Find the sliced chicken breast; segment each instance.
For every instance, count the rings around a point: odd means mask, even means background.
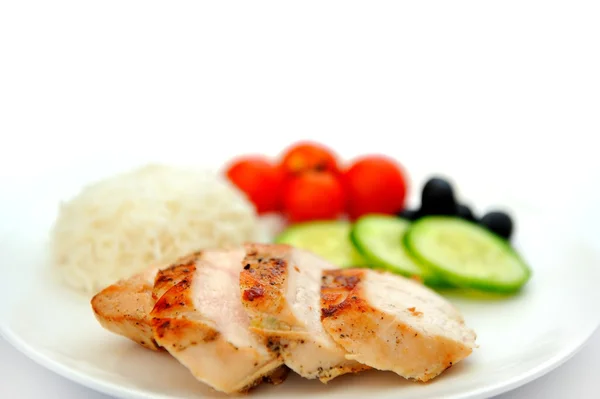
[[[321,324],[320,295],[322,274],[324,270],[335,267],[312,253],[284,245],[253,244],[248,247],[243,270],[240,276],[240,286],[243,304],[251,319],[251,330],[268,338],[270,347],[280,352],[287,366],[303,377],[311,379],[317,378],[324,382],[346,373],[356,372],[369,368],[354,360],[348,360],[346,356],[347,352],[328,335]]]
[[[244,247],[233,250],[211,253],[211,256],[199,256],[195,261],[184,262],[169,269],[165,284],[175,283],[160,296],[161,291],[157,286],[156,293],[160,297],[151,313],[154,334],[156,341],[189,370],[199,380],[220,391],[227,393],[243,392],[271,376],[281,377],[283,362],[278,355],[267,348],[263,339],[250,333],[248,316],[242,307],[239,288],[239,276],[245,254]]]
[[[349,357],[377,369],[392,371],[406,378],[427,382],[471,354],[475,346],[476,334],[466,326],[458,310],[438,294],[415,281],[388,273],[365,269],[343,269],[325,271],[321,291],[323,325],[332,338],[349,352]]]
[[[112,332],[128,338],[149,349],[156,350],[160,349],[153,336],[151,321],[149,315],[155,304],[152,294],[155,277],[159,269],[158,267],[152,267],[127,279],[123,279],[101,291],[92,298],[91,303],[96,318],[103,327]]]

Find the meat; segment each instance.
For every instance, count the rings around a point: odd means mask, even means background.
[[[194,252],[165,268],[153,267],[128,279],[119,281],[98,293],[91,301],[95,316],[103,327],[153,350],[166,350],[199,380],[219,391],[229,394],[244,392],[263,381],[278,383],[284,380],[289,369],[308,379],[318,379],[325,383],[338,376],[372,368],[392,371],[408,379],[428,381],[471,354],[475,346],[476,334],[467,327],[460,312],[442,297],[419,283],[399,276],[367,269],[339,269],[312,253],[286,245],[270,244],[249,244],[238,248]]]
[[[343,374],[355,372],[368,368],[362,364],[346,358],[346,351],[327,334],[321,322],[320,295],[322,272],[334,266],[309,252],[293,248],[286,245],[266,245],[256,244],[249,246],[244,262],[244,269],[240,275],[240,287],[243,303],[251,319],[252,331],[267,337],[272,348],[280,352],[287,366],[302,376],[310,379],[319,378],[323,383]]]
[[[421,381],[428,381],[469,355],[475,346],[476,334],[466,327],[462,316],[454,307],[436,293],[416,282],[399,276],[367,269],[343,269],[325,271],[321,293],[323,326],[335,341],[349,352],[348,357],[380,370],[390,370],[404,377]]]
[[[152,294],[155,276],[160,267],[150,267],[145,271],[128,279],[121,280],[101,291],[92,298],[91,303],[96,318],[103,327],[112,332],[128,338],[147,348],[154,350],[160,350],[159,346],[154,339],[149,315],[155,303]]]
[[[208,251],[198,251],[186,256],[184,256],[168,267],[157,271],[153,280],[152,297],[155,302],[159,300],[169,289],[181,281],[184,276],[181,272],[181,269],[186,267],[195,265],[196,261],[203,258],[205,256],[211,256],[210,253],[220,252],[216,250],[210,250]]]
[[[153,335],[150,314],[158,298],[172,286],[178,282],[169,274],[170,268],[163,270],[158,266],[151,266],[143,272],[136,274],[129,278],[121,280],[101,291],[92,298],[91,303],[96,318],[103,327],[112,332],[130,339],[151,350],[162,350],[156,342]],[[188,263],[207,253],[209,257],[218,250],[197,252],[183,257],[175,262],[173,266]]]
[[[219,391],[227,393],[243,392],[272,375],[281,373],[283,362],[277,354],[269,350],[261,338],[251,333],[249,329],[249,318],[242,306],[238,283],[245,252],[244,247],[232,250],[212,253],[208,256],[201,256],[173,266],[163,273],[166,291],[160,296],[159,285],[161,278],[157,278],[155,293],[159,298],[151,313],[154,336],[158,344],[162,346],[181,363],[199,380]]]
[[[150,313],[158,299],[171,287],[177,283],[180,276],[177,272],[177,266],[189,264],[194,262],[202,257],[218,261],[224,251],[216,250],[205,250],[190,254],[179,259],[169,267],[162,269],[158,266],[151,266],[146,270],[127,279],[123,279],[101,291],[92,298],[91,303],[96,318],[103,327],[112,332],[130,339],[149,349],[156,350],[162,350],[155,340],[152,329]]]

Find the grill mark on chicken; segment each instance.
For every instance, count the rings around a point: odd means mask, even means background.
[[[167,291],[171,294],[167,296],[163,295],[155,304],[153,312],[162,312],[167,309],[169,309],[174,312],[188,308],[193,306],[190,298],[186,295],[186,291],[190,288],[190,275],[194,273],[196,269],[195,265],[190,264],[185,266],[179,266],[179,279],[182,280]]]
[[[334,271],[325,271],[322,278],[321,295],[321,320],[334,316],[346,310],[354,308],[358,311],[363,312],[368,311],[367,305],[360,300],[355,291],[359,282],[362,271],[358,269],[356,270],[351,270],[347,273],[341,274]]]
[[[262,297],[264,294],[264,290],[262,287],[258,286],[259,287],[252,287],[244,291],[243,296],[243,300],[253,301],[254,299]]]
[[[244,306],[248,306],[244,301],[249,301],[253,302],[252,308],[258,309],[266,316],[280,312],[283,305],[281,299],[284,295],[283,288],[285,286],[287,267],[287,263],[284,259],[275,258],[261,257],[257,248],[253,246],[248,249],[243,262],[245,264],[244,269],[240,274],[240,286],[242,289],[242,297]],[[257,324],[261,324],[260,320]],[[282,323],[279,327],[283,327]]]
[[[162,295],[172,287],[181,281],[183,277],[189,274],[189,270],[188,269],[195,268],[195,263],[200,259],[201,259],[206,251],[197,251],[181,258],[168,267],[160,270],[157,273],[154,281],[154,285],[152,291],[152,296],[155,301],[158,301]]]
[[[158,340],[170,343],[166,346],[166,350],[179,352],[201,343],[209,343],[219,339],[220,332],[206,325],[199,325],[187,319],[171,319],[153,318],[154,332]]]

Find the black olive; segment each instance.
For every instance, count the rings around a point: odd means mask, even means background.
[[[476,222],[476,218],[473,213],[471,209],[471,208],[464,204],[459,204],[458,203],[456,212],[457,216],[461,218],[472,222]]]
[[[414,221],[419,218],[419,214],[418,210],[414,210],[406,208],[401,211],[397,213],[397,216],[410,221]]]
[[[480,220],[480,224],[499,236],[509,240],[512,234],[513,230],[513,222],[511,218],[507,213],[499,211],[492,211],[485,214]]]
[[[448,181],[438,177],[435,177],[428,180],[424,186],[422,192],[421,205],[421,209],[420,211],[423,216],[428,215],[444,215],[455,216],[457,211],[457,206],[452,186]]]

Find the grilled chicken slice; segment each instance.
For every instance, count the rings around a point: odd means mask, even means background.
[[[155,304],[152,294],[155,277],[160,267],[152,267],[127,279],[123,279],[101,291],[92,298],[91,303],[96,318],[103,327],[112,332],[128,338],[147,348],[154,350],[160,350],[159,346],[154,339],[151,322],[149,315]]]
[[[302,376],[310,379],[319,378],[323,383],[343,374],[360,371],[368,368],[354,360],[348,360],[346,356],[347,352],[328,335],[321,324],[320,295],[322,273],[326,269],[336,267],[311,253],[285,245],[272,245],[254,244],[249,246],[244,261],[244,269],[240,275],[240,287],[243,303],[251,319],[251,330],[268,338],[270,347],[280,352],[287,366]]]
[[[92,298],[91,303],[96,318],[103,327],[112,332],[130,339],[151,350],[162,350],[154,339],[151,322],[150,314],[158,298],[172,286],[177,283],[176,276],[171,276],[168,272],[172,269],[161,270],[159,266],[153,266],[140,273],[136,274],[129,278],[120,280],[101,291]],[[187,264],[207,252],[209,257],[218,250],[214,250],[197,252],[181,258],[173,266]]]
[[[281,375],[283,362],[276,353],[270,351],[261,337],[256,336],[249,331],[249,319],[241,304],[239,285],[239,276],[246,250],[242,247],[237,249],[213,253],[209,256],[198,256],[196,260],[181,263],[170,268],[167,272],[162,274],[164,282],[158,277],[156,293],[160,297],[151,313],[154,334],[156,341],[189,370],[199,380],[219,391],[230,393],[243,392],[273,375]],[[175,283],[162,294],[159,285]]]
[[[322,323],[333,339],[347,350],[350,358],[380,370],[389,370],[409,379],[428,381],[471,354],[475,344],[476,334],[466,326],[460,312],[439,295],[417,282],[399,276],[367,269],[347,269],[325,271],[321,290],[322,304]]]
[[[123,279],[101,291],[92,298],[91,303],[95,315],[100,324],[109,331],[121,335],[134,341],[147,348],[154,350],[162,350],[154,339],[151,322],[150,314],[157,300],[170,288],[179,282],[180,274],[172,272],[180,265],[187,265],[204,256],[208,259],[219,260],[225,251],[217,250],[206,250],[196,252],[181,258],[168,268],[162,270],[157,266],[150,267],[146,270],[127,279]]]

